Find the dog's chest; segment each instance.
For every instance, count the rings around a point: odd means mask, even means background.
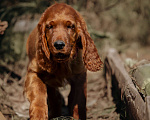
[[[52,87],[61,87],[65,85],[66,83],[67,85],[67,80],[64,76],[60,77],[59,77],[55,75],[50,75],[44,79],[43,80],[46,84]]]
[[[68,70],[63,68],[62,70],[61,67],[57,70],[53,72],[55,73],[49,73],[44,71],[39,74],[40,79],[46,84],[52,87],[61,87],[65,85],[66,83],[67,85],[67,79],[72,76],[71,70]]]

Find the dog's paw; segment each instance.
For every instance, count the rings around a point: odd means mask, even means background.
[[[35,106],[33,108],[33,105],[30,109],[29,114],[30,112],[30,120],[48,120],[48,110],[47,106],[45,107],[41,107],[37,106],[39,107]]]

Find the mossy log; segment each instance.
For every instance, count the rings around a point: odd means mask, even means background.
[[[132,75],[133,76],[135,81],[137,81],[135,83],[138,87],[139,91],[145,95],[146,96],[150,96],[150,64],[146,64],[138,66],[133,70]]]

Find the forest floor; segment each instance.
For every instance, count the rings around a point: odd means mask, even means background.
[[[107,85],[106,81],[104,77],[104,71],[102,70],[98,72],[88,72],[87,76],[88,80],[87,99],[87,119],[90,120],[120,120],[121,116],[121,114],[117,112],[117,108],[115,103],[114,103],[112,95],[108,94],[108,91],[111,91],[111,88],[107,89]],[[8,120],[27,120],[28,116],[28,112],[29,104],[27,100],[25,98],[23,94],[24,78],[20,79],[17,78],[13,76],[11,71],[0,74],[0,102],[0,110],[6,118]],[[128,46],[128,49],[124,49],[124,51],[122,51],[120,55],[124,61],[128,57],[133,59],[140,60],[145,59],[150,60],[150,55],[148,55],[148,51],[150,51],[150,47],[140,47],[133,43],[133,44],[128,45],[124,45],[124,46]],[[69,90],[66,86],[66,89],[62,90],[62,94],[64,95],[65,99],[66,100],[67,100],[67,96],[69,92]],[[21,69],[20,67],[19,72]]]
[[[108,91],[107,86],[106,82],[104,78],[103,71],[99,71],[101,72],[91,73],[93,72],[88,72],[88,91],[87,106],[88,110],[87,111],[87,119],[92,120],[120,120],[120,116],[116,111],[116,106],[113,100],[112,96],[108,96]],[[110,89],[109,91],[111,91],[111,89],[109,88]]]
[[[88,70],[88,75],[87,73],[88,78],[87,97],[87,119],[90,120],[107,120],[105,119],[112,120],[119,120],[119,114],[115,111],[116,109],[116,107],[114,103],[113,102],[113,97],[112,99],[108,99],[107,92],[107,87],[106,82],[103,75],[103,71],[95,72],[96,73],[90,72]],[[23,94],[23,83],[22,83],[19,81],[14,79],[10,79],[9,72],[7,75],[8,77],[3,79],[5,80],[0,79],[1,84],[0,95],[1,99],[0,100],[0,109],[3,114],[6,118],[8,120],[27,120],[28,116],[28,112],[29,104],[27,100],[25,98]],[[64,87],[66,88],[62,90],[62,93],[66,101],[67,101],[67,96],[69,93],[70,89],[68,87]]]

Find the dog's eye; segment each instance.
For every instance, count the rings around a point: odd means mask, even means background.
[[[68,25],[67,28],[72,28],[72,26]]]
[[[67,28],[70,29],[74,29],[76,27],[73,25],[68,25]]]
[[[48,29],[52,29],[53,27],[53,25],[49,25],[45,27]]]

